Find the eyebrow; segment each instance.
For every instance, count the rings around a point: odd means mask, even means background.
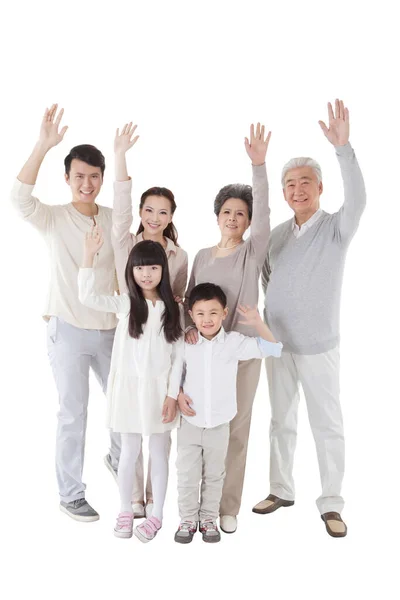
[[[307,176],[303,176],[298,179],[303,180],[305,180],[312,181],[312,178]],[[295,179],[293,178],[291,179],[287,179],[285,183],[289,183],[295,181]]]
[[[99,175],[101,174],[97,172],[93,172],[88,175],[90,176],[95,175]],[[83,175],[84,177],[85,173],[77,172],[76,172],[75,175]]]

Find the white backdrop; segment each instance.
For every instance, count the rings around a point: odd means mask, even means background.
[[[143,6],[133,2],[15,2],[9,4],[1,24],[2,86],[0,121],[3,212],[1,237],[2,329],[2,458],[1,531],[4,571],[0,585],[3,598],[79,599],[120,597],[240,598],[247,594],[281,598],[398,597],[397,579],[399,519],[397,514],[399,437],[398,348],[398,138],[398,34],[394,3],[286,1],[269,5],[265,2],[153,2]],[[13,180],[35,143],[44,108],[55,101],[64,107],[69,129],[62,144],[48,154],[40,174],[35,193],[50,205],[70,201],[69,189],[63,181],[63,158],[75,143],[93,143],[105,153],[107,166],[100,203],[112,206],[113,140],[115,129],[131,119],[139,124],[140,139],[127,158],[133,180],[135,206],[142,191],[155,184],[173,189],[178,205],[175,221],[180,242],[192,261],[197,250],[219,240],[212,207],[215,193],[229,182],[251,182],[251,168],[242,143],[251,122],[261,121],[273,131],[268,156],[273,226],[291,216],[280,190],[280,167],[292,156],[309,155],[320,161],[324,178],[323,208],[333,213],[342,203],[342,185],[334,151],[319,129],[318,119],[326,119],[326,102],[342,97],[350,109],[352,142],[365,177],[369,204],[348,255],[342,296],[342,398],[347,444],[344,517],[350,530],[346,539],[329,538],[314,503],[320,489],[315,450],[302,401],[295,469],[297,492],[295,507],[266,516],[252,515],[251,507],[268,494],[268,431],[270,411],[264,370],[255,402],[242,509],[237,534],[225,536],[217,546],[205,545],[198,534],[188,547],[175,544],[172,537],[179,521],[176,506],[175,439],[163,530],[149,546],[111,535],[118,508],[117,488],[102,462],[108,438],[104,425],[105,400],[93,379],[90,403],[85,470],[88,499],[101,514],[99,523],[76,523],[60,513],[53,465],[57,397],[46,355],[45,325],[41,318],[49,275],[46,248],[36,231],[21,222],[10,207],[8,197]]]

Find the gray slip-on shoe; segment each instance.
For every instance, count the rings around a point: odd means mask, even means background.
[[[73,519],[79,521],[86,522],[90,522],[99,520],[99,515],[88,503],[85,499],[86,498],[82,498],[68,503],[61,501],[59,506],[60,510],[66,514]]]

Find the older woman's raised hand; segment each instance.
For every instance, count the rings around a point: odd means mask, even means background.
[[[197,328],[194,327],[190,329],[185,333],[185,342],[190,344],[192,345],[197,343],[198,339],[198,332]]]
[[[246,151],[251,160],[251,161],[254,166],[258,166],[264,164],[267,151],[271,135],[271,131],[270,130],[265,138],[265,126],[258,123],[255,131],[253,123],[250,128],[250,139],[245,138],[245,145]]]

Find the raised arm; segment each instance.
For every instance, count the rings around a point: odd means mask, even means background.
[[[114,144],[115,164],[114,200],[113,205],[111,238],[114,251],[118,282],[120,291],[126,290],[125,275],[125,267],[130,251],[134,244],[133,236],[130,232],[130,228],[133,220],[132,211],[132,201],[131,194],[132,182],[128,174],[126,159],[126,153],[136,142],[139,136],[133,136],[137,126],[131,123],[126,125],[122,128],[121,134],[117,128]]]
[[[250,240],[253,245],[260,267],[264,260],[267,249],[270,231],[270,221],[269,192],[267,175],[265,161],[271,135],[270,131],[265,138],[265,126],[258,123],[256,129],[251,124],[250,133],[250,138],[245,138],[245,145],[246,151],[252,162],[253,174],[253,212],[250,231]]]
[[[42,203],[36,198],[32,194],[42,162],[49,150],[61,142],[67,130],[67,126],[64,126],[59,132],[59,128],[64,111],[61,109],[57,115],[58,104],[53,104],[51,108],[46,110],[42,120],[39,137],[30,156],[22,168],[14,185],[11,197],[14,206],[22,217],[33,224],[37,228],[42,231],[46,231],[52,224],[52,218],[51,207]]]
[[[130,302],[128,296],[115,296],[99,295],[95,293],[95,269],[93,269],[94,258],[99,252],[104,242],[101,228],[97,226],[87,233],[85,238],[83,262],[78,275],[78,289],[80,302],[86,306],[95,310],[106,312],[119,313],[129,309]]]
[[[328,105],[329,127],[322,121],[319,122],[322,130],[329,141],[335,148],[339,163],[343,180],[344,192],[344,202],[337,214],[338,231],[341,241],[348,243],[354,234],[357,228],[366,204],[366,192],[363,177],[353,150],[349,142],[349,131],[350,127],[349,114],[349,110],[345,107],[343,101],[335,100],[335,113],[330,102]]]

